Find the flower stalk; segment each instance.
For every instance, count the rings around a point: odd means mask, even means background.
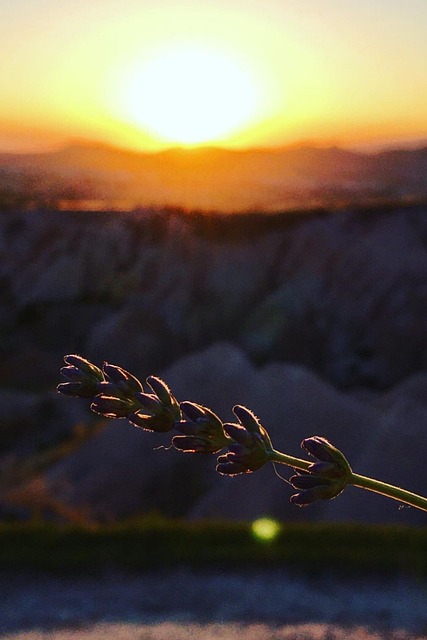
[[[210,408],[188,401],[178,402],[165,382],[158,377],[150,376],[145,380],[150,390],[144,390],[143,384],[129,372],[115,365],[104,363],[102,369],[80,356],[70,355],[64,357],[66,366],[61,369],[63,380],[56,389],[62,394],[91,400],[90,409],[107,418],[125,418],[133,425],[148,431],[161,433],[175,431],[171,446],[184,453],[207,454],[219,454],[216,469],[220,474],[232,476],[256,471],[269,462],[284,464],[292,468],[295,473],[289,480],[289,484],[298,491],[290,497],[290,502],[302,508],[320,499],[332,499],[340,494],[350,485],[374,492],[427,512],[427,498],[390,484],[354,473],[344,454],[325,438],[321,436],[312,436],[303,440],[300,446],[312,459],[303,459],[275,450],[268,432],[254,413],[244,406],[236,405],[232,410],[238,422],[224,423]]]
[[[270,454],[270,461],[279,463],[284,464],[291,467],[296,470],[307,471],[310,465],[310,461],[292,456],[281,452],[277,450],[273,449]]]
[[[355,486],[396,500],[409,505],[413,507],[427,512],[427,498],[404,489],[375,479],[354,473],[353,472],[351,484]]]

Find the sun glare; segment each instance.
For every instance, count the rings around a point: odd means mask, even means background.
[[[229,54],[200,47],[177,47],[160,52],[149,60],[134,67],[125,75],[122,96],[123,104],[121,110],[125,118],[162,141],[187,145],[193,145],[220,140],[252,123],[257,114],[258,102],[256,82],[251,73]]]

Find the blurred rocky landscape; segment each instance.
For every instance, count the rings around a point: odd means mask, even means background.
[[[125,367],[142,378],[151,373],[165,378],[178,399],[205,403],[225,420],[232,420],[231,407],[238,402],[253,409],[270,432],[277,448],[298,455],[302,437],[324,434],[347,454],[355,470],[421,493],[426,492],[427,422],[427,206],[421,205],[385,207],[292,213],[221,215],[190,213],[176,209],[141,209],[135,212],[7,211],[0,218],[0,465],[29,457],[96,420],[85,402],[57,396],[55,390],[64,353],[80,353],[99,365],[105,360]],[[265,514],[286,520],[345,520],[377,522],[426,523],[423,513],[353,488],[335,500],[300,510],[287,502],[292,490],[276,477],[271,466],[247,477],[225,478],[214,474],[215,459],[188,455],[155,447],[169,444],[170,438],[144,433],[121,421],[109,421],[90,439],[17,491],[0,493],[2,516],[27,516],[38,499],[41,510],[107,521],[151,512],[175,516],[249,519]],[[277,471],[288,477],[284,466]]]

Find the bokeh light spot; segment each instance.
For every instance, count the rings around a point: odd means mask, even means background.
[[[256,520],[252,523],[251,528],[253,534],[256,539],[263,542],[268,542],[273,540],[277,537],[281,530],[281,524],[272,518],[264,517]]]

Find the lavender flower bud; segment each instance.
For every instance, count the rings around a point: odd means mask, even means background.
[[[325,486],[329,486],[329,481],[326,479],[322,479],[322,477],[309,474],[299,474],[291,477],[291,482],[294,487],[298,489],[310,489],[320,485]]]
[[[173,420],[179,420],[181,414],[179,404],[169,388],[165,382],[156,376],[149,376],[146,381],[158,399],[163,412],[167,413],[169,416],[173,417]]]
[[[83,372],[91,375],[97,379],[98,381],[102,381],[104,378],[102,370],[88,360],[80,356],[74,354],[70,354],[63,357],[66,364],[71,365],[75,367]]]
[[[307,506],[318,500],[323,499],[332,499],[337,495],[330,486],[321,485],[317,485],[313,487],[300,492],[291,496],[290,501],[291,503],[301,507]]]
[[[306,472],[298,471],[297,475],[291,477],[290,482],[294,488],[299,489],[300,492],[291,496],[290,501],[299,506],[305,506],[317,500],[334,498],[342,492],[352,479],[352,470],[344,455],[325,438],[318,436],[313,436],[302,441],[301,446],[318,460],[310,465]]]
[[[179,421],[181,415],[179,405],[166,384],[160,379],[153,376],[148,376],[147,381],[154,393],[150,394],[142,391],[137,391],[134,395],[136,406],[127,417],[131,424],[138,427],[149,431],[160,432],[167,432],[173,429],[176,422]]]
[[[273,449],[269,435],[253,412],[242,406],[238,405],[232,409],[241,424],[229,423],[224,424],[223,428],[226,434],[234,441],[229,445],[228,452],[218,458],[218,463],[216,469],[219,473],[229,475],[235,475],[241,473],[250,473],[262,467],[266,462],[270,460],[270,454]]]
[[[336,463],[340,464],[344,460],[346,463],[346,460],[342,453],[325,438],[320,436],[313,436],[303,440],[300,446],[320,461],[334,464]]]
[[[233,476],[242,473],[247,473],[251,472],[246,465],[237,461],[229,461],[226,455],[218,457],[218,463],[216,467],[217,472],[223,475],[228,475]]]
[[[105,395],[98,395],[95,399],[90,408],[93,411],[108,418],[127,418],[134,408],[134,403],[130,400],[120,398],[104,396]]]
[[[206,440],[195,436],[173,436],[172,442],[175,448],[180,451],[188,453],[215,453],[215,451],[210,451]]]
[[[206,420],[206,412],[204,407],[195,403],[189,401],[185,401],[180,404],[181,409],[187,420],[191,421],[192,423],[196,423],[199,419]]]
[[[134,376],[123,368],[105,362],[103,366],[103,370],[105,377],[108,382],[113,384],[126,395],[131,395],[137,392],[143,391],[143,387],[140,381]]]
[[[94,390],[92,386],[87,385],[87,387],[84,383],[76,382],[65,382],[57,385],[56,389],[59,393],[73,397],[90,398],[94,397]]]
[[[259,432],[260,426],[260,422],[253,412],[247,408],[241,405],[235,405],[233,408],[233,412],[245,429],[250,432]]]
[[[101,370],[87,360],[77,355],[67,355],[63,359],[68,366],[62,367],[60,372],[65,380],[57,386],[57,391],[63,394],[76,397],[87,398],[92,398],[99,392],[98,389],[104,378]]]
[[[247,431],[247,429],[240,425],[232,423],[227,423],[225,426],[227,435],[235,441],[244,445],[248,445],[251,441],[251,433]]]
[[[148,414],[153,415],[157,414],[161,412],[163,408],[162,404],[157,396],[153,394],[148,394],[139,392],[134,395],[140,405]]]
[[[170,431],[173,427],[174,421],[168,413],[161,413],[157,415],[148,415],[143,413],[143,410],[129,414],[127,417],[130,423],[134,426],[151,432],[164,433]]]
[[[146,380],[149,385],[153,391],[157,396],[163,405],[166,406],[173,404],[177,402],[166,383],[158,377],[154,376],[149,376]]]
[[[119,398],[123,399],[132,398],[132,393],[129,397],[129,394],[119,388],[115,383],[105,381],[98,383],[97,394],[103,396]]]
[[[194,453],[217,453],[226,445],[229,440],[224,432],[222,422],[216,414],[206,407],[187,401],[181,403],[180,407],[184,418],[175,423],[175,429],[180,433],[171,440],[173,444],[179,451]]]
[[[325,477],[333,478],[337,477],[341,477],[342,473],[341,468],[337,465],[332,463],[322,462],[311,463],[309,467],[310,473],[318,475],[322,475]]]

